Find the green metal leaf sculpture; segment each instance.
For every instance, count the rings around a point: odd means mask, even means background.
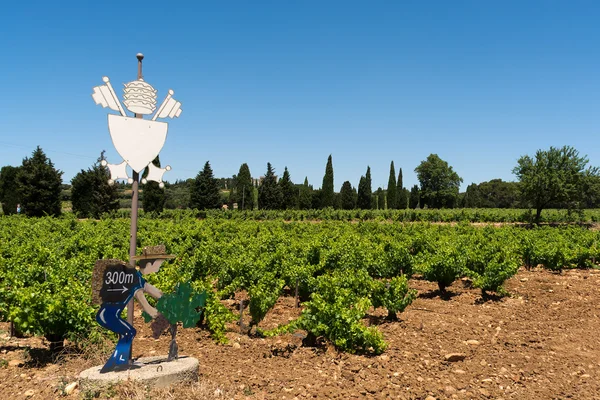
[[[145,322],[148,323],[152,321],[152,317],[147,313],[145,312],[147,311],[142,311],[142,317],[143,317]]]
[[[190,284],[186,282],[177,284],[173,293],[161,296],[157,303],[157,309],[160,314],[153,322],[151,326],[154,338],[158,338],[165,329],[169,328],[171,335],[171,341],[169,349],[168,361],[170,361],[178,359],[178,346],[176,342],[177,324],[181,321],[184,328],[190,328],[195,326],[199,320],[201,316],[206,303],[206,291],[199,294],[194,291]],[[149,322],[152,318],[147,313],[143,312],[144,321]],[[201,307],[200,313],[196,310]]]
[[[181,321],[184,328],[189,328],[194,327],[199,320],[201,316],[202,311],[196,311],[197,308],[203,308],[206,303],[206,292],[199,294],[193,291],[190,283],[186,282],[177,284],[173,293],[162,296],[157,303],[157,310],[172,324],[176,324]]]

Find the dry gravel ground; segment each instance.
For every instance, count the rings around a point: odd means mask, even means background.
[[[444,300],[437,296],[435,284],[413,278],[410,285],[419,290],[419,298],[402,314],[399,322],[384,322],[382,312],[374,312],[364,323],[378,325],[390,345],[384,355],[372,357],[339,353],[329,346],[303,347],[299,336],[291,335],[265,339],[239,334],[239,326],[231,324],[228,334],[230,345],[216,345],[202,329],[181,329],[178,338],[180,354],[197,357],[200,362],[200,380],[197,384],[175,386],[169,389],[152,390],[129,383],[100,394],[100,398],[165,399],[336,399],[372,398],[423,399],[600,399],[600,338],[600,270],[573,270],[558,274],[542,270],[528,271],[522,270],[506,284],[512,297],[483,302],[478,290],[469,288],[468,282],[458,280],[450,289],[453,296]],[[62,397],[68,384],[76,381],[77,374],[88,367],[100,364],[111,348],[90,350],[84,355],[67,355],[58,363],[48,362],[47,345],[40,338],[8,339],[8,324],[0,324],[0,391],[6,399],[53,399]],[[134,345],[134,357],[167,354],[169,341],[166,335],[157,340],[152,339],[149,326],[143,323],[138,306],[136,324],[138,332]],[[292,297],[283,297],[260,326],[270,328],[300,314]],[[82,393],[77,388],[66,398],[91,398],[95,393]],[[225,302],[236,309],[239,299]]]

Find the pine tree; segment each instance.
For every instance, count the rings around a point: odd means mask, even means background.
[[[17,211],[17,206],[21,201],[19,197],[19,188],[17,178],[19,167],[5,166],[0,169],[0,202],[2,206],[3,214],[8,215],[15,214]]]
[[[250,210],[254,209],[254,189],[253,182],[248,165],[244,162],[240,167],[237,177],[236,188],[236,198],[238,205],[238,209],[243,210]]]
[[[214,178],[212,169],[208,160],[204,166],[203,170],[197,175],[191,189],[190,202],[190,206],[195,209],[201,210],[221,208],[220,192],[218,184],[218,180]]]
[[[355,208],[356,202],[356,191],[351,185],[350,181],[345,181],[342,186],[340,192],[340,196],[341,208],[345,210],[351,210]]]
[[[396,182],[394,163],[392,160],[390,167],[390,174],[388,182],[387,195],[387,209],[396,209],[397,207],[398,192]]]
[[[333,156],[329,155],[323,180],[322,189],[321,201],[321,205],[323,208],[328,207],[333,207],[334,203],[334,176],[332,162],[332,157]]]
[[[309,186],[307,177],[305,177],[304,184],[300,187],[299,191],[298,202],[298,208],[302,210],[307,210],[311,208],[312,204],[311,190]]]
[[[294,185],[291,180],[290,175],[286,166],[282,177],[278,184],[279,184],[280,190],[282,194],[282,209],[291,209],[295,208],[298,202],[298,194],[296,190]]]
[[[71,198],[73,211],[79,218],[94,218],[98,219],[102,214],[118,210],[119,205],[116,186],[109,185],[110,173],[108,167],[101,166],[101,163],[105,159],[103,150],[100,157],[94,165],[86,171],[82,170],[72,179],[71,183],[72,187]]]
[[[32,154],[32,157],[24,159],[17,175],[17,179],[23,212],[28,216],[35,217],[40,217],[46,215],[50,215],[57,216],[61,214],[61,202],[60,198],[63,172],[55,169],[53,164],[38,145],[36,149]]]
[[[259,209],[280,209],[283,201],[281,190],[277,184],[273,168],[269,162],[267,164],[267,171],[263,180],[258,189],[258,203]]]
[[[141,185],[142,205],[144,212],[152,212],[161,213],[164,208],[166,200],[165,189],[160,187],[158,182],[153,181],[149,181],[146,183]],[[159,156],[157,156],[152,162],[153,165],[159,168],[161,167]],[[149,172],[149,168],[146,168],[143,173],[142,179],[146,178]]]
[[[418,185],[414,185],[410,191],[409,208],[414,209],[418,207],[420,198],[420,193]]]

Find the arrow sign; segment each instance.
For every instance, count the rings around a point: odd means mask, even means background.
[[[102,303],[125,304],[135,292],[135,288],[139,288],[143,286],[140,280],[141,276],[133,267],[120,260],[111,260],[113,259],[100,262],[98,267],[95,267],[95,279],[94,284],[98,291],[98,296]]]
[[[121,290],[120,288],[114,289],[107,289],[107,291],[112,292],[117,291],[121,291],[119,292],[124,293],[129,289],[124,286],[123,286]]]

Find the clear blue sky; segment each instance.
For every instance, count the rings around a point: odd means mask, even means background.
[[[136,77],[136,52],[145,53],[144,76],[158,91],[159,102],[171,88],[182,105],[182,117],[170,121],[169,136],[160,155],[162,163],[174,168],[164,176],[169,181],[194,177],[208,159],[217,177],[236,175],[241,164],[247,162],[254,177],[264,175],[269,161],[280,175],[287,165],[293,181],[301,184],[305,176],[317,188],[321,186],[328,155],[332,153],[336,192],[347,179],[356,187],[370,164],[374,188],[387,186],[390,161],[403,170],[405,187],[417,183],[414,168],[432,152],[449,162],[464,180],[461,191],[469,184],[497,178],[515,180],[511,172],[519,156],[552,146],[573,145],[595,165],[600,165],[600,2],[596,1],[328,1],[265,1],[93,2],[59,1],[8,2],[0,14],[1,87],[0,106],[0,165],[18,165],[40,144],[68,183],[79,170],[89,168],[104,148],[111,163],[122,162],[110,139],[106,121],[108,110],[94,104],[91,88],[102,84],[102,76],[109,76],[117,90]]]

